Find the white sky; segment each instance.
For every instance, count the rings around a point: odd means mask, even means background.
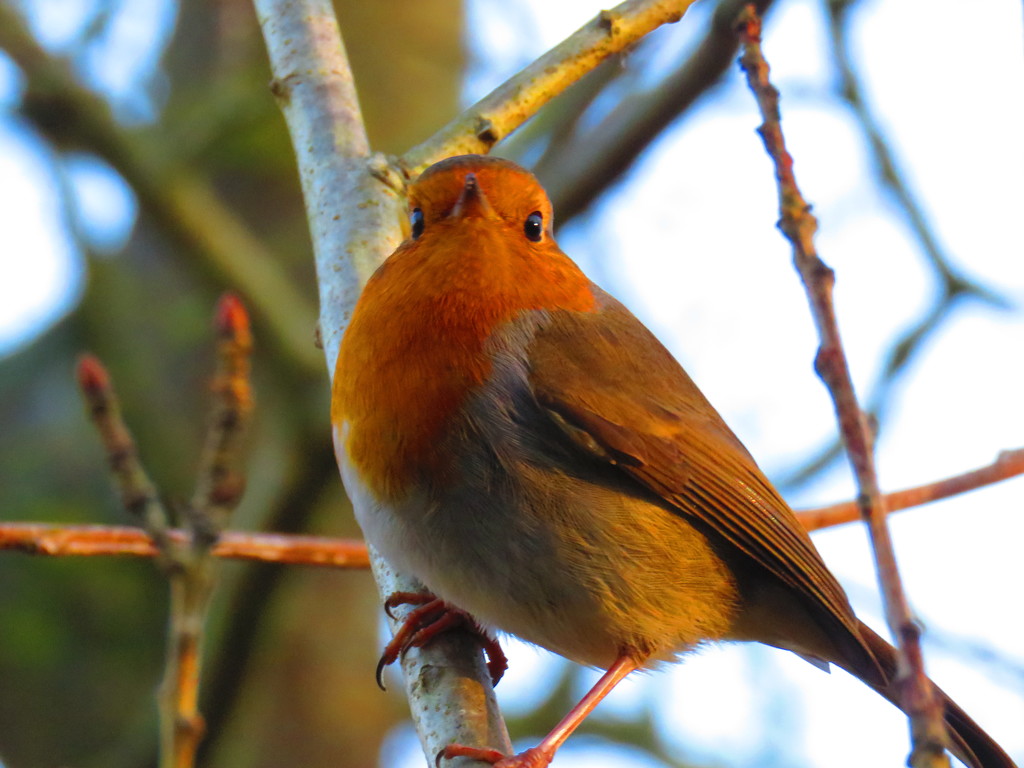
[[[934,228],[958,266],[1015,302],[1008,313],[965,305],[932,341],[900,387],[877,453],[883,487],[894,489],[988,464],[1000,450],[1024,445],[1024,311],[1024,237],[1020,224],[1024,203],[1024,86],[1020,4],[1014,0],[976,2],[866,1],[857,5],[854,50],[869,97]],[[791,467],[835,431],[830,405],[810,366],[817,341],[786,244],[773,226],[777,215],[772,170],[754,131],[759,118],[735,70],[725,91],[652,147],[625,183],[561,235],[562,248],[603,281],[666,341],[769,473]],[[767,25],[764,45],[783,99],[783,125],[801,186],[820,220],[819,252],[838,274],[836,300],[853,374],[862,395],[871,390],[882,350],[929,304],[933,289],[907,227],[874,182],[861,135],[831,91],[820,3],[785,1]],[[708,649],[674,669],[627,682],[597,712],[613,713],[651,707],[666,743],[695,758],[724,764],[903,765],[907,723],[888,703],[839,670],[828,676],[791,655],[761,646]],[[908,591],[924,622],[942,636],[975,639],[1024,667],[1024,619],[1020,608],[1023,481],[1018,480],[896,517],[893,529]],[[8,112],[19,88],[11,65],[0,57],[0,354],[25,343],[69,307],[82,280],[61,225],[56,180],[40,143]],[[480,68],[467,84],[467,99],[478,97],[594,15],[603,4],[586,0],[472,1],[470,20]],[[929,672],[1020,762],[1024,761],[1024,681],[930,645],[926,647]],[[120,22],[109,52],[92,58],[88,76],[140,116],[146,103],[132,103],[132,90],[152,64],[147,53],[166,31],[167,2],[147,0]],[[62,161],[79,198],[81,225],[97,248],[114,250],[128,233],[135,207],[123,184],[93,160],[74,158]],[[870,554],[859,526],[816,534],[815,540],[865,620],[882,630]],[[498,695],[510,712],[528,705],[554,667],[547,653],[517,646]],[[583,739],[568,742],[554,768],[638,768],[652,763],[628,750],[609,754]],[[852,486],[844,466],[793,502],[806,504],[849,498]],[[36,7],[55,46],[70,32],[51,21],[81,7],[81,0],[42,0]],[[675,50],[702,29],[706,12],[701,3],[665,36]],[[386,765],[422,766],[407,734],[396,734]]]

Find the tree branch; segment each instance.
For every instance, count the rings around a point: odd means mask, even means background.
[[[452,155],[486,153],[532,116],[544,105],[597,66],[608,57],[627,48],[661,25],[678,21],[694,0],[629,0],[608,11],[604,11],[569,37],[479,101],[427,140],[404,154],[401,162],[413,177],[430,165]]]
[[[216,561],[209,555],[226,520],[240,499],[243,484],[240,473],[235,469],[240,451],[240,440],[251,410],[249,359],[252,346],[248,317],[239,299],[228,293],[218,304],[215,323],[219,338],[218,363],[214,389],[217,396],[213,407],[193,505],[186,510],[187,533],[177,537],[170,534],[170,519],[141,464],[133,438],[123,420],[110,377],[96,358],[83,355],[77,367],[77,381],[108,456],[112,472],[126,510],[143,523],[170,586],[170,615],[164,671],[159,693],[161,768],[192,768],[205,725],[197,707],[204,625],[215,580]]]
[[[697,49],[655,87],[639,93],[629,92],[606,119],[583,135],[574,137],[573,151],[556,154],[547,152],[534,170],[544,184],[562,224],[586,210],[601,193],[621,178],[643,152],[684,112],[717,83],[732,64],[739,46],[733,27],[736,16],[744,5],[744,0],[723,0],[719,4]],[[760,13],[767,12],[773,0],[761,0],[758,4]]]
[[[333,375],[341,337],[364,282],[401,241],[405,207],[403,174],[378,155],[371,157],[352,77],[332,7],[327,0],[254,0],[274,73],[273,89],[288,124],[297,157],[304,196],[314,244],[320,299],[320,332],[329,373]],[[423,748],[430,761],[446,745],[456,742],[511,750],[479,648],[473,649],[468,638],[452,633],[401,659],[407,695]],[[422,591],[422,584],[397,574],[378,556],[371,552],[371,564],[382,597],[398,591]]]
[[[886,425],[886,417],[892,403],[892,392],[899,379],[927,344],[952,316],[959,302],[965,299],[979,301],[997,309],[1006,309],[1010,303],[1003,294],[967,275],[950,261],[900,170],[898,160],[862,93],[847,47],[847,14],[852,3],[847,0],[825,0],[832,41],[831,52],[839,79],[840,94],[847,102],[863,134],[874,161],[876,173],[882,185],[890,191],[919,244],[929,266],[940,286],[931,303],[909,327],[899,333],[882,355],[883,363],[877,380],[868,398],[866,409],[882,431]],[[823,471],[839,458],[842,452],[841,442],[837,437],[816,450],[813,455],[779,481],[780,486],[800,485]]]
[[[177,567],[170,571],[170,624],[165,674],[160,687],[161,711],[161,768],[192,768],[199,743],[205,732],[205,724],[198,707],[202,652],[205,636],[205,623],[216,579],[216,561],[209,553],[241,498],[245,480],[237,468],[242,440],[252,409],[251,385],[249,379],[252,342],[248,316],[241,302],[232,294],[225,294],[217,304],[215,327],[218,337],[218,363],[213,386],[215,397],[208,421],[207,435],[201,456],[196,490],[191,505],[184,511],[189,531],[184,547],[171,545],[169,552]]]
[[[170,518],[159,498],[156,488],[141,462],[135,442],[121,414],[120,404],[107,371],[97,358],[91,355],[83,355],[79,360],[76,372],[77,383],[85,401],[91,419],[97,430],[106,453],[112,477],[123,507],[143,528],[153,542],[160,567],[167,572],[172,568],[174,546],[167,535]]]
[[[151,538],[144,530],[134,527],[87,525],[60,525],[29,523],[1,523],[0,528],[0,550],[15,550],[34,555],[51,556],[95,556],[126,555],[140,557],[155,557],[159,553]],[[365,544],[361,541],[289,534],[255,533],[225,530],[211,550],[211,554],[222,558],[286,564],[296,564],[351,569],[364,569],[370,566]],[[180,529],[167,529],[166,536],[177,545],[186,545],[189,533]]]
[[[151,538],[141,529],[134,527],[90,525],[61,525],[11,522],[0,524],[0,550],[16,550],[29,554],[49,556],[80,556],[125,555],[152,558],[159,553]],[[278,534],[223,531],[210,552],[216,557],[272,563],[334,567],[345,569],[369,568],[369,558],[364,541],[291,534]],[[1024,474],[1024,448],[1002,452],[993,464],[947,478],[883,495],[886,509],[890,513],[911,508],[987,486]],[[828,506],[797,511],[797,517],[806,530],[812,531],[852,522],[861,518],[856,500]],[[167,529],[167,537],[177,543],[186,543],[187,532],[177,529]]]
[[[890,493],[884,495],[883,501],[887,514],[954,496],[1024,474],[1024,448],[1002,452],[995,462],[987,466],[938,481]],[[797,518],[809,532],[862,519],[857,501],[851,501],[819,508],[797,511]]]
[[[777,91],[768,80],[769,67],[760,49],[761,23],[751,4],[741,16],[737,26],[745,50],[740,62],[764,120],[758,131],[775,166],[780,206],[780,229],[793,245],[795,264],[806,291],[820,342],[814,366],[829,390],[858,487],[860,512],[868,525],[887,614],[887,621],[900,649],[897,677],[901,702],[910,719],[913,748],[909,762],[916,768],[949,766],[946,754],[947,738],[937,698],[925,673],[920,644],[920,628],[913,618],[900,579],[891,537],[886,522],[886,511],[876,476],[871,431],[857,400],[838,329],[833,300],[834,272],[818,258],[812,237],[818,225],[796,184],[792,158],[786,149],[781,128]]]

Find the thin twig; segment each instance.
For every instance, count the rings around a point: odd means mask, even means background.
[[[200,463],[199,478],[191,509],[206,518],[220,531],[240,499],[244,488],[243,478],[233,468],[240,451],[240,442],[253,405],[249,379],[252,338],[247,314],[239,299],[230,292],[221,298],[216,312],[215,325],[218,338],[220,364],[212,387],[217,396],[209,422],[209,428]]]
[[[63,525],[28,523],[1,523],[0,528],[0,550],[14,550],[41,556],[104,556],[121,555],[141,557],[154,557],[159,553],[151,537],[137,527],[86,525]],[[294,535],[224,531],[210,551],[215,557],[271,563],[319,566],[347,569],[366,569],[370,565],[365,543],[359,540]],[[177,545],[184,546],[189,543],[189,533],[180,529],[167,529],[166,536]]]
[[[866,140],[880,182],[892,193],[940,286],[930,305],[905,329],[898,334],[884,354],[878,380],[867,399],[866,409],[882,430],[887,425],[886,416],[892,404],[892,393],[899,380],[910,368],[912,363],[927,346],[928,342],[949,320],[962,300],[977,300],[998,309],[1006,309],[1010,303],[1004,295],[966,275],[949,259],[902,173],[896,156],[862,92],[847,46],[849,0],[825,0],[832,41],[830,49],[839,78],[840,95],[846,100]],[[779,480],[781,486],[802,485],[834,463],[842,453],[842,443],[837,437],[815,451],[811,458]]]
[[[179,761],[175,758],[181,754],[178,734],[193,734],[197,740],[202,724],[196,715],[187,709],[179,715],[180,698],[176,695],[179,664],[175,644],[176,634],[175,629],[180,622],[181,583],[188,573],[188,539],[182,544],[169,537],[170,518],[158,498],[156,490],[141,464],[134,441],[121,416],[120,409],[109,375],[97,358],[84,354],[77,366],[77,381],[107,454],[112,474],[125,509],[143,525],[156,549],[157,563],[169,579],[172,604],[168,647],[165,654],[165,676],[159,699],[161,731],[161,768],[189,768],[191,762],[187,759]]]
[[[170,585],[170,616],[164,673],[159,698],[161,747],[160,768],[191,768],[204,728],[198,709],[199,676],[204,623],[215,580],[215,560],[209,554],[227,517],[240,498],[242,483],[236,469],[241,437],[250,411],[249,356],[252,347],[247,314],[238,298],[227,294],[218,305],[215,322],[219,337],[219,362],[214,387],[217,397],[212,413],[194,503],[185,516],[188,532],[171,535],[169,516],[159,502],[155,488],[141,465],[133,439],[123,421],[109,375],[95,357],[84,355],[78,363],[77,380],[104,445],[123,504],[141,522]],[[38,536],[50,533],[49,544],[66,546],[53,542],[52,531],[36,529],[32,545],[22,539],[20,548],[46,551]],[[127,547],[124,536],[114,537],[107,531],[106,544],[117,538],[119,547],[139,549],[137,540]],[[91,541],[97,543],[94,529]]]
[[[532,147],[542,143],[544,150],[532,166],[534,173],[539,174],[540,170],[553,164],[564,153],[573,154],[581,148],[576,142],[582,131],[580,123],[598,97],[607,92],[607,88],[620,79],[625,71],[624,61],[629,52],[612,55],[589,73],[563,92],[556,102],[540,111],[534,118],[505,140],[502,149],[510,157],[521,156]]]
[[[1024,474],[1024,448],[1001,453],[995,462],[984,467],[941,480],[886,494],[883,499],[885,509],[889,513],[929,503],[938,500],[954,496]],[[811,531],[851,522],[861,519],[860,509],[857,502],[851,501],[819,508],[797,511],[797,518],[807,530]]]
[[[761,23],[752,5],[742,13],[737,27],[745,50],[740,62],[764,120],[758,131],[775,166],[780,202],[780,228],[793,245],[795,264],[805,288],[820,341],[814,366],[829,390],[858,487],[858,506],[869,528],[888,621],[899,648],[897,679],[901,703],[910,720],[913,748],[909,761],[916,768],[949,766],[945,751],[947,739],[937,698],[925,673],[920,644],[920,627],[913,619],[899,576],[893,545],[886,522],[886,513],[875,470],[871,432],[856,397],[838,330],[833,301],[834,273],[818,258],[812,238],[818,224],[796,186],[792,159],[785,146],[781,128],[777,91],[768,80],[769,69],[760,48]]]
[[[694,0],[629,0],[608,11],[602,11],[599,15],[464,112],[429,139],[404,154],[402,162],[412,176],[417,175],[426,167],[450,155],[488,153],[496,143],[510,134],[548,102],[593,69],[605,59],[633,44],[661,25],[678,21]]]
[[[739,45],[732,28],[737,14],[743,6],[743,0],[723,0],[716,9],[698,47],[677,67],[663,78],[653,89],[635,92],[632,88],[605,119],[582,135],[574,136],[571,152],[548,154],[537,163],[535,171],[544,184],[561,224],[586,210],[600,194],[624,175],[642,153],[683,113],[719,82],[734,60]],[[771,5],[773,0],[759,0],[759,9],[763,14]]]
[[[161,718],[161,768],[192,768],[205,727],[198,705],[200,675],[205,623],[211,597],[216,581],[215,560],[210,553],[231,513],[241,498],[244,483],[238,468],[241,441],[252,407],[251,387],[249,380],[252,343],[248,316],[243,305],[233,294],[225,294],[218,303],[215,315],[215,327],[218,337],[218,364],[213,387],[215,398],[208,421],[208,429],[199,469],[196,492],[185,516],[188,527],[187,547],[176,547],[179,569],[172,573],[170,583],[170,626],[164,678],[160,686]]]
[[[106,453],[113,479],[124,508],[143,528],[154,543],[159,555],[159,563],[165,571],[171,570],[173,558],[169,557],[173,546],[166,536],[170,523],[168,514],[160,501],[155,487],[141,462],[135,442],[121,415],[120,404],[108,373],[98,358],[87,354],[79,359],[76,371],[76,377],[90,416],[99,434]]]

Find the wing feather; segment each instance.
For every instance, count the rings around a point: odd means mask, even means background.
[[[578,449],[613,465],[668,502],[675,511],[705,525],[813,603],[825,607],[833,617],[856,634],[857,622],[841,587],[829,571],[795,516],[732,432],[671,355],[627,309],[595,286],[602,307],[599,313],[554,312],[534,336],[528,354],[530,382],[535,398]]]

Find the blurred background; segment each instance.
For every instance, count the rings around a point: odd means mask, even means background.
[[[126,523],[110,488],[103,456],[73,386],[74,358],[90,349],[111,369],[144,459],[172,509],[191,497],[213,362],[210,314],[222,290],[239,291],[254,314],[256,411],[247,460],[249,486],[232,528],[358,536],[330,452],[326,366],[313,344],[316,307],[313,265],[295,165],[282,119],[271,96],[265,50],[249,0],[0,0],[0,521]],[[1010,0],[779,0],[766,3],[765,44],[800,185],[820,220],[819,253],[837,272],[836,302],[854,379],[879,423],[879,471],[888,491],[989,464],[1001,450],[1024,445],[1024,185],[1024,66],[1021,5]],[[772,169],[754,130],[760,121],[737,67],[729,23],[740,3],[705,0],[625,56],[608,61],[497,150],[535,169],[553,196],[561,246],[665,340],[795,506],[847,500],[853,493],[827,396],[811,367],[817,341],[789,249],[774,227],[777,211]],[[377,597],[368,573],[225,562],[211,620],[201,705],[209,727],[199,760],[202,766],[423,766],[395,679],[385,695],[372,682],[381,640]],[[155,689],[161,674],[167,588],[150,563],[125,559],[39,558],[0,552],[0,763],[9,767],[145,768],[156,763]],[[824,674],[790,654],[762,647],[709,648],[670,670],[626,681],[559,755],[559,767],[902,765],[906,754],[906,721],[896,710],[842,671]],[[909,595],[927,631],[925,647],[930,674],[1019,761],[1024,761],[1023,481],[1018,479],[894,517],[893,531]],[[588,0],[348,0],[337,7],[373,146],[400,154],[594,15],[602,4]],[[510,641],[511,671],[497,689],[515,739],[525,745],[539,739],[593,680],[593,673]],[[867,537],[858,525],[815,534],[815,540],[868,624],[884,629]]]

